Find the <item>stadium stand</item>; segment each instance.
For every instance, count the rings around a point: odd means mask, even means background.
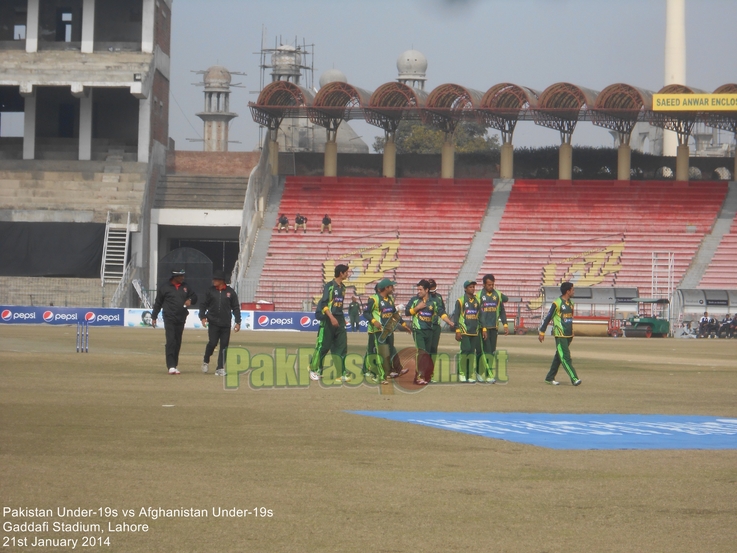
[[[493,189],[489,180],[390,179],[363,178],[287,177],[278,213],[286,213],[290,220],[290,233],[273,233],[255,299],[274,302],[278,310],[312,309],[311,303],[321,292],[321,283],[332,278],[335,264],[348,261],[354,271],[346,295],[352,296],[351,285],[362,298],[373,292],[373,284],[386,274],[393,274],[397,284],[397,301],[403,303],[415,293],[418,279],[434,277],[442,294],[446,292],[455,281],[475,232],[479,229]],[[332,217],[333,234],[320,234],[320,223],[325,212]],[[307,233],[293,231],[297,212],[307,217]]]
[[[147,177],[147,164],[122,160],[122,155],[118,159],[107,161],[37,160],[32,162],[17,160],[5,160],[0,162],[0,209],[18,212],[45,212],[49,220],[73,220],[105,223],[108,211],[124,213],[130,212],[133,220],[138,223]]]
[[[727,192],[727,184],[719,182],[603,181],[539,181],[517,180],[514,185],[497,233],[493,237],[479,274],[495,273],[497,287],[508,295],[521,297],[523,301],[523,318],[534,321],[540,317],[540,287],[556,285],[563,280],[571,280],[583,286],[605,286],[634,287],[649,295],[652,283],[654,252],[662,261],[667,253],[674,253],[674,283],[678,285],[705,236],[712,228]]]
[[[737,289],[737,217],[735,217],[728,233],[723,236],[715,253],[706,271],[699,284],[699,288],[706,289],[713,289],[732,290]]]

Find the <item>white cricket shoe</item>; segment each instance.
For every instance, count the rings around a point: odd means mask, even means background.
[[[215,374],[217,376],[225,376],[226,374],[226,372],[224,368],[219,368],[221,369],[216,369]]]
[[[170,368],[169,367],[168,374],[173,375],[177,375],[181,374],[179,370],[178,372],[178,369],[174,367]]]
[[[209,369],[209,366],[207,362],[203,362],[202,366],[201,368],[203,373],[208,373]]]

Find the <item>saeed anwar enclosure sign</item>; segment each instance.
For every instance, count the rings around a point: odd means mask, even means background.
[[[737,94],[653,94],[653,111],[737,111]]]

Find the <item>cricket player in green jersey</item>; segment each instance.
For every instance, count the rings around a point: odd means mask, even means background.
[[[447,324],[454,326],[444,309],[430,294],[430,282],[424,279],[417,283],[417,295],[410,299],[405,309],[405,314],[412,317],[412,332],[417,349],[423,352],[431,353],[433,341],[433,324],[436,317],[442,318]],[[414,380],[418,384],[427,384],[432,377],[432,363],[424,371],[420,368],[421,359],[418,354],[416,365],[417,373]]]
[[[456,341],[460,342],[460,352],[458,366],[458,378],[460,382],[482,382],[487,380],[480,375],[474,376],[478,360],[482,353],[479,332],[479,301],[475,294],[476,281],[465,281],[464,286],[464,295],[456,301],[453,319],[455,327],[455,335]]]
[[[398,364],[397,350],[394,344],[394,334],[387,336],[385,344],[389,347],[389,357],[392,363],[391,367],[385,366],[385,362],[379,352],[379,347],[378,339],[381,334],[385,324],[391,319],[396,310],[393,294],[395,282],[385,277],[376,285],[376,294],[370,296],[367,302],[364,316],[368,323],[368,349],[364,368],[366,376],[371,375],[383,384],[389,384],[386,379],[388,370],[390,378],[408,372]],[[400,321],[401,328],[407,332],[411,332],[410,328],[404,321]]]
[[[435,356],[437,353],[442,330],[440,323],[440,317],[436,314],[433,320],[433,329],[432,344],[431,349],[427,352]],[[439,305],[443,312],[447,311],[446,310],[445,304],[442,296],[437,291],[437,282],[431,278],[427,279],[430,284],[430,295]]]
[[[488,383],[496,383],[493,371],[493,357],[496,351],[498,332],[498,321],[502,322],[505,335],[509,333],[504,303],[508,298],[503,294],[495,289],[495,278],[493,274],[488,274],[483,277],[483,288],[477,295],[480,305],[479,322],[481,329],[481,341],[483,354],[479,360],[479,368],[483,368],[486,372],[485,376]]]
[[[560,285],[561,296],[554,300],[548,313],[541,325],[539,331],[539,341],[543,342],[548,324],[553,321],[553,333],[556,344],[556,352],[549,371],[545,379],[546,384],[559,385],[555,378],[561,363],[571,380],[573,386],[579,386],[581,382],[573,366],[570,354],[569,346],[573,338],[573,304],[570,300],[574,295],[574,285],[570,282],[565,282]]]
[[[316,317],[320,322],[316,344],[310,367],[310,378],[315,381],[322,377],[324,359],[329,351],[338,358],[339,366],[336,367],[336,379],[345,380],[344,371],[344,362],[347,351],[347,339],[345,315],[343,309],[343,305],[345,294],[345,286],[343,282],[348,278],[349,268],[346,264],[338,264],[334,271],[335,279],[325,284],[323,294],[317,305]]]

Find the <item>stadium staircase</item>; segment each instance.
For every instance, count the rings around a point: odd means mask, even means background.
[[[643,295],[650,295],[653,276],[653,254],[657,255],[662,267],[668,253],[674,253],[674,285],[678,286],[706,235],[711,231],[727,194],[727,184],[718,182],[608,181],[533,181],[519,180],[514,183],[498,232],[494,234],[478,277],[488,272],[495,273],[497,287],[508,295],[523,297],[523,323],[530,327],[539,320],[541,304],[540,287],[557,285],[564,280],[570,280],[581,286],[637,287]]]
[[[321,295],[323,282],[332,278],[335,265],[346,262],[353,268],[353,275],[348,283],[348,299],[354,292],[363,298],[372,293],[374,284],[385,276],[397,281],[397,301],[404,304],[415,292],[417,282],[422,278],[434,277],[442,294],[446,294],[460,271],[475,233],[479,230],[492,193],[491,180],[392,179],[362,178],[287,177],[278,213],[285,213],[290,219],[290,232],[272,233],[255,300],[274,301],[277,310],[295,310],[312,309],[313,301]],[[297,212],[307,217],[307,233],[293,231]],[[320,225],[325,212],[332,218],[333,233],[320,234]]]
[[[701,278],[697,288],[708,289],[737,290],[737,181],[730,183],[728,196],[723,209],[719,216],[720,222],[730,225],[728,232],[722,234],[708,265]],[[731,220],[727,217],[731,214]]]
[[[241,209],[244,201],[248,181],[247,177],[209,176],[176,174],[160,176],[154,202],[154,208],[197,209],[215,209],[224,210]]]
[[[276,183],[270,187],[269,194],[262,224],[258,231],[253,250],[253,254],[248,263],[243,284],[238,290],[240,301],[249,302],[255,301],[259,278],[262,272],[267,258],[269,246],[277,220],[279,207],[284,189],[284,178],[280,177]]]

